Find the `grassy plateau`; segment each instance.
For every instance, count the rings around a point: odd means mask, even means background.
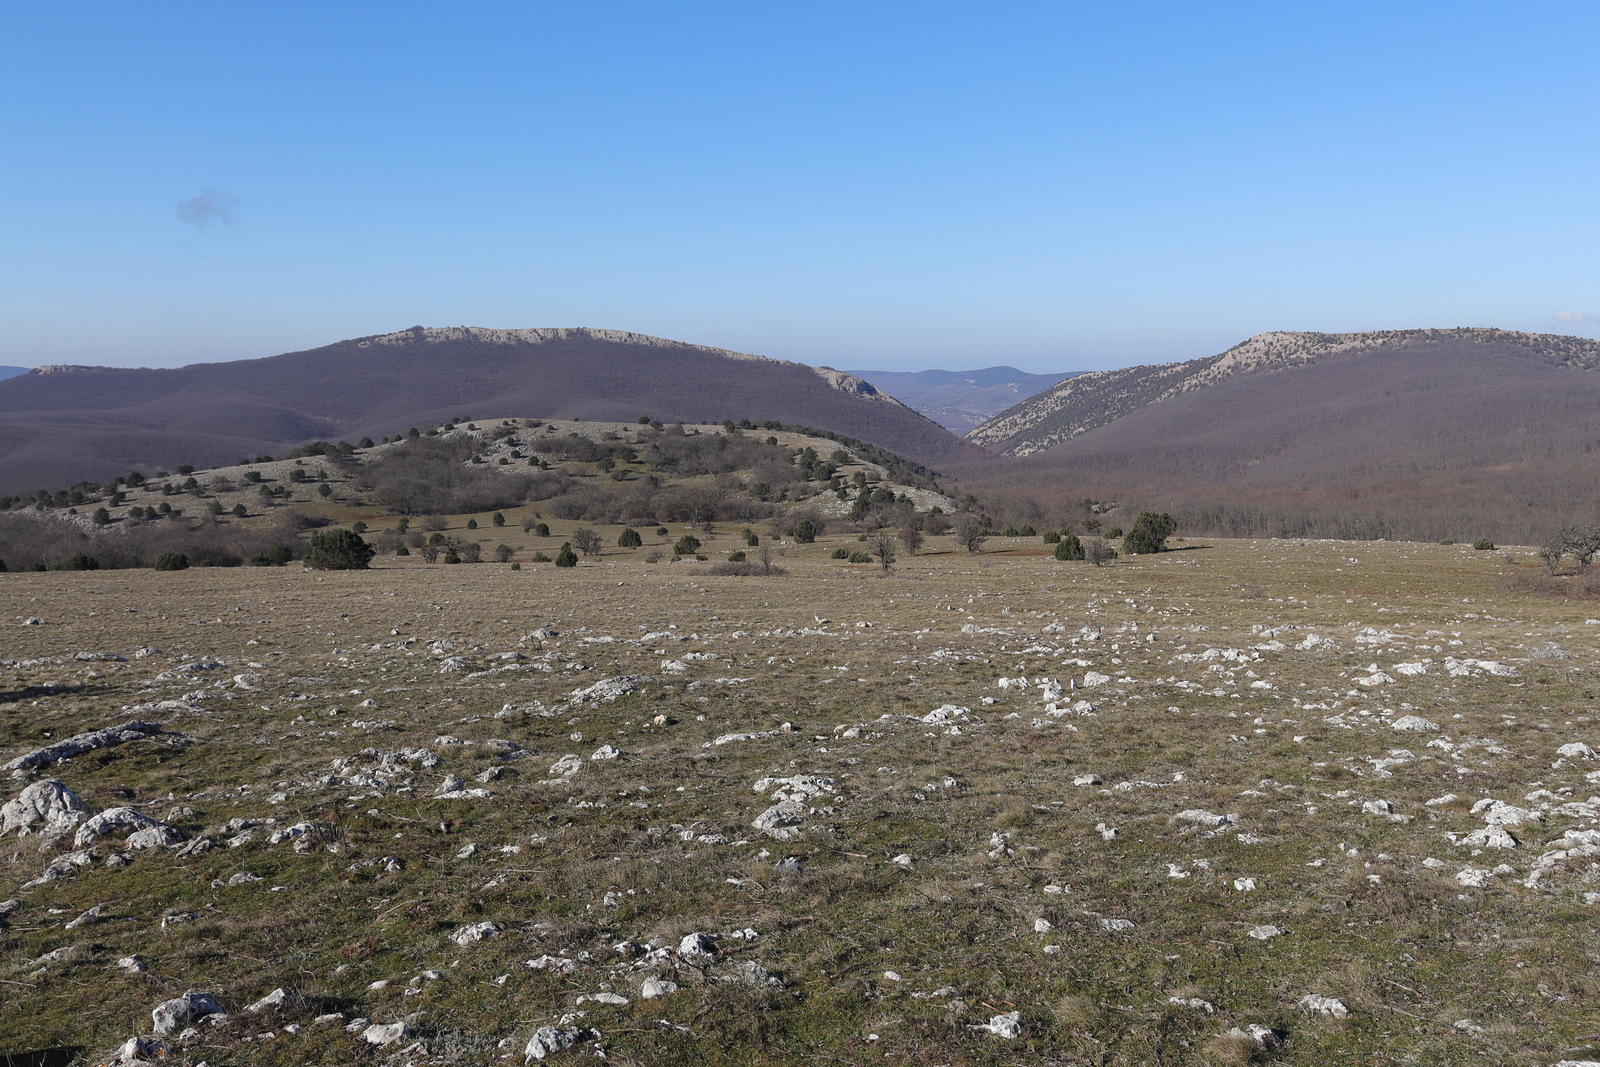
[[[188,990],[210,993],[223,1011],[164,1035],[166,1064],[520,1064],[543,1026],[577,1038],[549,1059],[627,1064],[1546,1064],[1599,1057],[1600,796],[1596,607],[1502,588],[1534,556],[1435,544],[1190,539],[1104,567],[1055,560],[1037,538],[995,538],[971,555],[940,534],[884,569],[831,557],[854,533],[799,546],[762,532],[780,574],[727,577],[664,553],[689,526],[673,524],[634,550],[607,546],[575,567],[435,564],[386,554],[363,573],[256,567],[0,574],[0,763],[101,727],[154,721],[161,731],[0,778],[8,802],[32,782],[58,777],[93,812],[125,806],[176,828],[181,844],[136,849],[123,829],[85,840],[14,831],[1,839],[0,1055],[67,1047],[77,1063],[104,1063],[126,1039],[150,1032],[153,1007]],[[571,522],[536,542],[509,508],[505,527],[482,532],[519,550],[559,545]],[[746,544],[736,524],[718,523],[700,550],[712,563]],[[247,1008],[282,987],[281,1006]]]

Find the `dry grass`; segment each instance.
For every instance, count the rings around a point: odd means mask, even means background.
[[[1600,870],[1573,857],[1531,889],[1522,884],[1547,841],[1596,821],[1554,809],[1594,792],[1582,760],[1552,768],[1559,744],[1599,740],[1592,672],[1600,642],[1581,605],[1502,589],[1505,561],[1463,546],[1223,541],[1098,569],[1025,552],[965,555],[938,538],[883,580],[828,558],[837,538],[783,549],[788,577],[732,582],[614,548],[570,571],[384,558],[367,574],[283,570],[13,574],[2,584],[6,757],[82,730],[147,714],[196,739],[187,749],[136,741],[52,769],[96,808],[127,803],[218,842],[204,855],[136,854],[24,892],[44,863],[30,839],[0,838],[0,897],[22,901],[0,938],[7,1010],[0,1013],[0,1051],[71,1044],[102,1052],[145,1026],[152,1005],[191,986],[213,990],[236,1017],[176,1062],[363,1063],[374,1057],[355,1036],[327,1026],[267,1040],[242,1005],[285,984],[327,1010],[384,1021],[411,1014],[434,1063],[486,1063],[576,1009],[618,1062],[745,1064],[812,1058],[851,1062],[936,1053],[937,1062],[1251,1062],[1213,1042],[1230,1027],[1261,1023],[1289,1033],[1285,1062],[1553,1062],[1590,1041],[1594,952],[1567,932],[1591,918]],[[806,774],[836,781],[794,841],[776,841],[750,826],[772,799],[756,780]],[[1518,849],[1474,855],[1445,838],[1483,825],[1468,809],[1482,797],[1549,809]],[[305,852],[258,838],[228,848],[231,819],[316,824]],[[700,966],[617,946],[676,941],[697,930],[719,937],[720,959]],[[573,691],[624,674],[643,677],[641,691],[606,704],[570,698]],[[1050,715],[1037,690],[996,685],[1016,676],[1076,683]],[[1309,992],[1344,998],[1353,1016],[1338,1024],[1295,1007]],[[966,1028],[1016,1009],[1026,1036],[1015,1045]],[[497,794],[485,800],[433,798],[447,772]],[[779,975],[782,987],[719,981],[746,960]],[[449,933],[480,920],[501,925],[500,937],[457,947]],[[27,961],[80,942],[86,952],[37,977]],[[1517,672],[1448,674],[1446,660],[1497,660]],[[681,992],[644,1002],[636,990],[652,974],[674,978]],[[1458,885],[1457,871],[1511,865],[1483,890]],[[532,970],[523,962],[549,953],[574,960],[571,976]],[[1194,808],[1230,816],[1221,833],[1173,817]],[[437,767],[358,754],[429,748]],[[1166,1004],[1174,990],[1199,990],[1216,1014]],[[944,703],[968,709],[954,726],[916,721]],[[1439,723],[1434,734],[1390,730],[1402,713]],[[103,902],[108,921],[73,931],[64,922]],[[625,1007],[575,1001],[608,986],[632,999]],[[124,975],[113,962],[135,951],[151,961],[145,975]],[[157,682],[161,672],[200,659],[218,669]],[[334,761],[388,779],[382,788],[334,773]],[[584,766],[550,785],[552,763],[571,752]],[[531,756],[506,762],[487,742],[512,740]],[[1576,657],[1556,662],[1534,653],[1553,641]],[[1361,686],[1374,662],[1394,681]],[[1409,822],[1364,811],[1381,799]],[[213,889],[242,870],[262,881]],[[116,653],[127,661],[73,659],[76,652]],[[1241,580],[1272,594],[1241,601]],[[622,759],[587,759],[609,743]]]

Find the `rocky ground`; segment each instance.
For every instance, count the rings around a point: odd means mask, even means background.
[[[1600,904],[1600,740],[1593,713],[1600,608],[1500,590],[1515,560],[1461,546],[1319,542],[1190,542],[1104,568],[1054,561],[1037,542],[996,540],[972,557],[937,539],[888,575],[828,558],[843,538],[782,549],[786,576],[722,577],[613,550],[570,571],[382,559],[365,574],[265,569],[9,574],[0,586],[4,690],[0,854],[0,1054],[68,1047],[82,1063],[461,1064],[604,1058],[617,1063],[1570,1063],[1598,1059],[1592,924]]]

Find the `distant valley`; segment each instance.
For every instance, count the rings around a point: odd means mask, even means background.
[[[932,370],[913,372],[858,370],[850,372],[958,434],[965,434],[994,416],[1078,373],[1030,374],[1007,365],[976,370],[958,371]]]

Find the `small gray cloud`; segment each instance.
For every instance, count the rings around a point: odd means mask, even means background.
[[[176,208],[177,217],[181,221],[195,226],[197,230],[204,231],[218,224],[225,226],[233,222],[240,204],[237,198],[225,193],[206,188],[201,195],[179,202]]]
[[[1553,318],[1558,321],[1566,323],[1580,324],[1600,322],[1600,314],[1584,313],[1580,312],[1563,310],[1554,313]]]

